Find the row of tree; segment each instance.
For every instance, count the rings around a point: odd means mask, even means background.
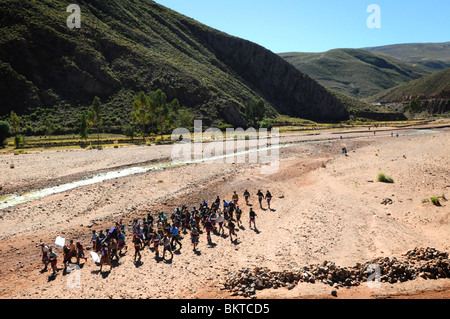
[[[163,131],[169,126],[174,125],[176,116],[180,108],[179,100],[175,99],[168,103],[166,94],[160,89],[159,90],[150,92],[147,96],[144,92],[140,92],[133,104],[133,110],[131,113],[131,118],[132,122],[141,126],[142,134],[144,142],[147,130],[147,126],[156,126],[159,130],[161,137],[161,141],[163,138]]]
[[[160,89],[147,94],[143,92],[139,92],[132,104],[132,110],[130,114],[130,121],[133,125],[124,128],[124,134],[133,138],[136,131],[135,126],[138,128],[145,143],[148,132],[159,132],[162,141],[163,139],[163,134],[172,128],[177,127],[192,128],[194,117],[188,109],[180,106],[179,100],[175,99],[169,102],[165,93]],[[99,97],[95,97],[89,110],[81,114],[79,122],[79,137],[87,141],[90,132],[96,132],[98,143],[100,146],[100,135],[102,128],[104,115],[101,101]],[[263,100],[258,101],[251,101],[246,104],[245,111],[248,127],[270,127],[271,125],[265,117],[268,113]],[[16,148],[21,141],[20,132],[20,124],[21,120],[19,116],[13,112],[11,112],[9,121],[0,121],[0,147],[4,144],[6,137],[12,134],[17,142]],[[51,134],[51,128],[52,123],[47,119],[49,123],[45,124],[47,136]]]
[[[160,89],[147,94],[143,91],[139,92],[133,103],[133,110],[130,115],[132,123],[139,127],[144,142],[149,131],[158,130],[163,141],[163,133],[174,127],[178,127],[189,128],[193,126],[194,117],[188,109],[180,106],[179,102],[176,98],[169,102],[165,93]],[[246,104],[245,113],[248,122],[248,126],[256,128],[262,127],[271,128],[271,122],[265,118],[267,114],[267,109],[263,100],[251,101]],[[87,138],[89,127],[94,128],[99,135],[100,126],[102,122],[101,103],[97,96],[93,102],[91,109],[87,114],[83,114],[81,118],[80,137]],[[133,136],[135,131],[133,127],[126,130],[125,134],[129,136]]]
[[[174,125],[185,127],[192,126],[194,118],[186,108],[182,107],[177,99],[173,99],[169,104],[166,94],[162,90],[158,89],[147,94],[143,92],[139,92],[133,103],[133,110],[130,114],[131,123],[138,126],[142,135],[144,142],[149,131],[154,131],[155,127],[158,131],[163,141],[163,133],[169,128]],[[101,102],[99,98],[95,97],[89,112],[82,114],[80,120],[80,138],[87,139],[90,128],[97,132],[98,142],[100,142],[99,136],[103,119]],[[132,126],[125,128],[124,134],[133,137],[136,130]]]

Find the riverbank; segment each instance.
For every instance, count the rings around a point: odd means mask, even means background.
[[[398,138],[387,129],[382,132],[321,132],[317,135],[294,136],[288,135],[280,137],[280,143],[303,143],[280,150],[279,171],[271,175],[261,175],[260,164],[200,163],[148,172],[75,189],[1,211],[0,241],[2,286],[0,296],[5,298],[236,298],[220,288],[228,271],[260,266],[276,270],[291,269],[328,260],[345,267],[380,256],[400,256],[415,247],[432,247],[449,252],[448,202],[443,199],[441,208],[423,199],[448,194],[450,183],[448,148],[450,137],[449,129],[440,129],[439,133],[411,134],[401,130]],[[163,210],[169,213],[178,205],[197,206],[204,199],[211,201],[217,197],[230,199],[235,189],[240,195],[246,187],[252,193],[251,203],[257,214],[257,230],[247,225],[248,207],[243,203],[244,223],[235,243],[219,235],[213,235],[213,246],[207,244],[202,234],[198,253],[193,252],[187,233],[182,241],[184,247],[175,253],[173,259],[159,259],[147,246],[140,263],[133,263],[133,247],[110,270],[101,274],[90,258],[81,270],[81,287],[69,288],[66,280],[71,277],[60,272],[51,280],[48,273],[41,273],[39,243],[44,242],[52,245],[57,235],[89,245],[91,231],[109,228],[122,217],[128,227],[132,219]],[[15,163],[16,174],[3,162],[4,181],[20,189],[34,178],[36,184],[46,185],[46,181],[107,169],[167,159],[172,146],[143,147],[130,148],[26,154]],[[384,285],[378,290],[362,286],[338,290],[338,298],[373,298],[439,292],[448,297],[449,279],[429,280],[419,279],[411,282]],[[310,284],[303,283],[292,289],[283,288],[264,290],[257,293],[257,298],[330,298],[330,287],[322,283]],[[258,208],[255,192],[259,189],[273,193],[272,211]],[[394,184],[376,183],[377,173],[385,173],[394,179]],[[342,146],[348,149],[348,157],[341,155]],[[61,268],[62,255],[58,248],[59,264]],[[393,203],[382,204],[387,197]]]

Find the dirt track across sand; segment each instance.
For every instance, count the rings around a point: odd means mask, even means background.
[[[449,129],[440,129],[433,133],[392,137],[386,128],[385,137],[371,137],[372,132],[346,132],[344,140],[335,137],[343,132],[325,132],[318,136],[284,136],[280,143],[316,139],[331,140],[294,146],[280,150],[280,168],[274,175],[261,175],[259,164],[202,163],[175,167],[122,178],[80,188],[0,211],[1,298],[153,298],[231,298],[229,292],[219,289],[226,271],[261,266],[276,270],[289,269],[328,260],[345,267],[379,256],[399,256],[414,247],[434,247],[442,251],[450,251],[449,205],[443,198],[441,208],[423,200],[436,196],[450,197],[449,158],[450,133]],[[163,210],[169,213],[181,205],[198,206],[203,199],[211,201],[217,196],[230,200],[235,189],[241,197],[240,202],[244,212],[244,223],[234,244],[225,236],[213,235],[213,245],[207,245],[205,235],[201,234],[198,252],[193,252],[187,233],[182,241],[183,248],[175,252],[173,260],[157,258],[147,246],[140,263],[134,263],[129,231],[127,235],[129,250],[110,271],[100,273],[98,266],[89,258],[78,273],[81,286],[71,289],[68,280],[73,280],[75,273],[63,275],[62,270],[52,279],[49,272],[42,273],[39,243],[44,242],[52,245],[57,235],[89,245],[91,231],[109,228],[122,217],[128,226],[133,218]],[[67,176],[80,178],[83,172],[97,172],[102,170],[167,159],[170,155],[171,146],[133,147],[95,151],[46,152],[16,156],[1,156],[2,184],[6,190],[22,191],[31,189],[34,185],[47,186],[59,179],[70,182]],[[421,296],[449,298],[450,279],[430,280],[419,279],[410,282],[383,285],[379,290],[362,286],[338,291],[338,298],[391,298]],[[257,298],[331,298],[329,285],[318,284],[300,284],[290,290],[284,288],[259,291]],[[242,192],[247,188],[252,195],[250,201],[257,214],[257,229],[250,228],[247,222],[248,208],[243,201]],[[255,194],[258,189],[271,191],[274,197],[271,210],[259,208]],[[379,173],[390,175],[395,180],[393,184],[377,183],[376,178]],[[14,174],[7,164],[13,159],[15,164]],[[340,155],[344,145],[349,152],[347,157]],[[59,266],[62,267],[62,253],[58,248]],[[381,204],[387,198],[391,199],[388,204]],[[349,139],[358,136],[367,138]]]

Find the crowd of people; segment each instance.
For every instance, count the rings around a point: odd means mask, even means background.
[[[121,219],[111,228],[97,232],[92,229],[91,241],[92,247],[91,252],[98,256],[96,263],[100,263],[100,272],[104,271],[102,266],[107,265],[112,269],[112,261],[120,259],[128,248],[125,235],[129,230],[134,250],[134,262],[138,261],[142,258],[141,251],[148,246],[158,259],[162,251],[162,258],[166,259],[166,253],[169,253],[172,260],[175,251],[182,248],[182,234],[189,234],[190,240],[193,250],[197,251],[201,234],[205,235],[207,243],[212,244],[212,233],[228,237],[232,243],[236,240],[238,227],[242,227],[242,209],[239,203],[239,196],[235,190],[230,201],[222,200],[218,196],[211,204],[204,200],[198,205],[190,209],[184,205],[175,209],[169,216],[161,211],[155,216],[149,213],[141,219],[135,218],[127,228]],[[69,244],[63,246],[63,259],[64,271],[75,257],[78,265],[82,259],[87,260],[83,246],[80,242],[74,243],[72,239]],[[53,248],[41,243],[42,261],[46,270],[50,264],[54,276],[57,271],[57,256]],[[263,209],[263,200],[265,199],[269,209],[272,196],[269,190],[264,195],[260,189],[256,194],[261,209]],[[248,218],[249,227],[256,227],[256,212],[250,207]],[[251,206],[249,202],[250,192],[246,189],[243,194],[246,206]]]

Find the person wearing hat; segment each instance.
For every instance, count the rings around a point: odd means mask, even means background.
[[[53,275],[55,275],[57,270],[57,256],[55,252],[54,253],[51,247],[49,247],[49,261],[51,265],[53,273]]]
[[[42,260],[43,265],[44,263],[45,269],[44,267],[43,271],[47,271],[47,269],[49,262],[49,255],[48,257],[49,248],[43,243],[41,244]]]

